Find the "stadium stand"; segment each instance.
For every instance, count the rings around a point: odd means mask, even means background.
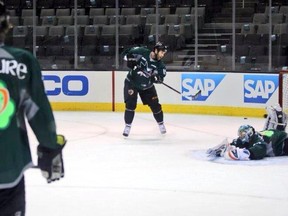
[[[74,44],[75,40],[74,31],[75,16],[77,13],[77,36],[78,48],[80,68],[87,67],[91,68],[96,67],[103,68],[103,64],[115,60],[116,25],[118,27],[120,51],[134,45],[146,45],[150,47],[157,41],[156,32],[159,32],[158,38],[168,44],[170,53],[165,59],[169,69],[181,70],[189,68],[194,69],[196,45],[198,52],[198,62],[204,69],[230,70],[229,64],[232,54],[232,2],[227,0],[198,0],[197,17],[195,17],[196,11],[193,0],[164,0],[158,1],[159,9],[155,9],[155,0],[119,0],[118,21],[116,17],[115,0],[77,0],[77,10],[75,10],[74,0],[36,0],[36,19],[33,18],[33,1],[25,0],[6,0],[5,2],[10,12],[10,19],[14,27],[9,34],[10,36],[7,40],[7,44],[9,44],[33,50],[33,31],[34,19],[36,23],[36,55],[40,58],[44,68],[73,68],[75,51]],[[235,46],[236,62],[237,68],[248,70],[255,67],[266,68],[268,55],[269,34],[270,30],[268,1],[262,0],[254,0],[244,1],[236,0]],[[274,68],[278,68],[287,64],[288,26],[288,6],[286,1],[274,1],[271,10],[272,32],[272,63]],[[195,44],[195,34],[196,30],[198,35],[198,44]],[[114,66],[115,62],[110,62],[109,64]],[[55,66],[48,66],[48,62]],[[197,18],[197,30],[195,24]],[[47,55],[49,59],[44,60]],[[71,64],[64,66],[60,64]]]

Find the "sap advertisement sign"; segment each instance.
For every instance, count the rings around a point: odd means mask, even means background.
[[[169,72],[165,78],[164,82],[181,93],[179,94],[160,84],[155,85],[158,94],[161,99],[161,103],[167,105],[184,105],[185,107],[191,105],[207,106],[208,108],[215,107],[220,108],[231,107],[258,108],[262,109],[271,104],[272,105],[278,102],[278,74],[256,73],[209,72],[200,72]],[[45,88],[48,96],[51,102],[74,102],[93,103],[105,103],[109,104],[114,103],[118,106],[124,107],[123,96],[124,81],[128,71],[116,71],[115,73],[107,71],[43,71],[43,76]],[[201,94],[195,99],[191,98],[201,89]]]
[[[181,101],[192,101],[205,102],[205,104],[209,104],[214,105],[218,103],[222,105],[226,105],[226,102],[231,105],[238,106],[242,104],[266,104],[275,101],[275,93],[277,96],[278,85],[279,87],[278,74],[258,74],[224,73],[183,73],[181,76]],[[193,101],[192,96],[199,90],[201,90],[201,95]],[[274,95],[271,101],[272,95]]]
[[[225,74],[201,73],[188,73],[186,74],[182,74],[181,80],[182,92],[182,101],[189,101],[193,100],[191,95],[193,95],[199,90],[201,90],[201,95],[194,100],[199,101],[206,101],[210,95],[214,92],[217,87],[225,77]]]
[[[279,83],[278,79],[278,75],[266,75],[260,74],[262,75],[244,75],[244,102],[247,103],[259,103],[263,104],[267,103],[267,102],[276,90],[278,87]]]

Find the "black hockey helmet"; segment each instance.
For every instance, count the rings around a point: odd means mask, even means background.
[[[0,1],[0,32],[2,32],[10,27],[9,20],[8,22],[9,18],[9,12],[7,10],[5,5],[3,1]]]
[[[167,52],[168,48],[168,47],[161,42],[157,42],[154,47],[153,50],[154,52],[156,48],[158,51],[162,51]]]

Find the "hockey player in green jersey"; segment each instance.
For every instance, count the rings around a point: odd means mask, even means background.
[[[235,139],[230,143],[227,142],[213,148],[208,149],[207,152],[208,156],[218,157],[222,156],[229,160],[257,160],[262,159],[265,157],[281,156],[288,155],[288,139],[287,134],[284,130],[269,129],[258,132],[250,125],[241,125],[238,130],[238,138]]]
[[[167,47],[159,41],[154,47],[152,51],[144,47],[134,47],[124,52],[124,57],[130,70],[125,80],[124,85],[125,114],[124,112],[125,127],[123,132],[123,136],[129,136],[131,125],[133,121],[137,105],[137,101],[138,93],[144,105],[148,105],[150,108],[162,134],[166,134],[166,129],[164,125],[163,118],[163,113],[161,105],[159,101],[158,97],[154,83],[161,83],[166,75],[166,68],[164,64],[161,60],[165,55],[167,51]]]
[[[261,134],[255,131],[255,129],[250,125],[241,125],[238,130],[238,138],[234,139],[230,145],[226,146],[226,150],[224,154],[225,159],[238,160],[254,160],[263,159],[266,155],[267,148],[267,144],[264,140]]]
[[[64,176],[64,169],[62,155],[62,150],[66,142],[64,135],[56,135],[56,127],[52,111],[44,89],[40,67],[37,61],[30,52],[20,49],[4,45],[5,36],[11,27],[9,20],[9,15],[2,1],[0,1],[0,216],[10,216],[14,215],[21,216],[25,216],[25,192],[24,171],[33,166],[32,161],[28,137],[25,122],[28,122],[36,137],[39,142],[37,149],[38,161],[38,166],[48,183],[57,180]]]
[[[260,132],[256,132],[254,128],[250,125],[241,125],[238,130],[238,138],[234,139],[231,144],[226,139],[221,144],[207,150],[208,157],[215,158],[223,156],[227,159],[238,160],[254,160],[261,159],[265,157],[280,156],[288,155],[288,137],[286,132],[285,132],[287,124],[287,114],[283,110],[279,104],[272,106],[266,107],[267,113],[268,114],[264,125],[264,129]]]

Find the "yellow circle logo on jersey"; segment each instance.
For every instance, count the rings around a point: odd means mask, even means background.
[[[0,129],[5,129],[9,124],[11,120],[11,118],[15,112],[15,106],[14,102],[10,99],[10,95],[8,90],[3,82],[0,81]]]

